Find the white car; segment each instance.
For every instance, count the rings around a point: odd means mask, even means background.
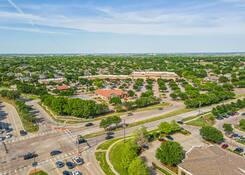
[[[84,162],[85,161],[81,158],[79,157],[75,157],[72,159],[74,162],[75,163],[78,165],[82,165]]]
[[[83,174],[79,171],[74,171],[73,170],[72,175],[81,175]]]
[[[8,133],[6,135],[6,139],[13,137],[12,136],[12,134]]]

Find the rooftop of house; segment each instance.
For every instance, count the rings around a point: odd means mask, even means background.
[[[122,90],[118,89],[97,89],[95,93],[104,97],[108,98],[113,95],[118,96],[120,96],[124,94],[124,92]]]
[[[196,147],[192,148],[188,153],[187,151],[186,157],[180,165],[179,163],[179,167],[184,169],[185,170],[190,174],[195,175],[244,175],[245,173],[245,159],[242,157],[233,153],[223,149],[217,146],[211,145],[213,146],[203,147]]]
[[[70,88],[66,85],[60,85],[62,86],[57,86],[56,89],[59,90],[66,90]]]

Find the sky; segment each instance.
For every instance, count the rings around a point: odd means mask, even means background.
[[[200,52],[245,52],[245,0],[0,0],[0,54],[9,53],[167,53]]]

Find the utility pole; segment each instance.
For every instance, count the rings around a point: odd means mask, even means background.
[[[201,106],[201,102],[199,100],[199,116],[201,113],[201,108],[200,110]]]

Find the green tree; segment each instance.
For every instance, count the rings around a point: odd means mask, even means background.
[[[156,158],[162,162],[163,163],[171,166],[175,166],[179,164],[182,161],[184,157],[184,153],[183,149],[179,143],[170,141],[169,141],[162,143],[160,147],[156,150]]]
[[[122,155],[121,158],[120,163],[121,161],[121,167],[123,167],[127,170],[130,164],[138,155],[137,156],[138,150],[138,146],[136,145],[132,142],[126,142],[123,147],[119,150],[117,151],[120,151],[120,155]]]
[[[101,127],[105,129],[111,125],[114,124],[118,125],[121,121],[121,118],[117,116],[110,116],[106,118],[101,120],[100,124],[100,128]]]
[[[129,90],[128,92],[128,96],[131,97],[135,96],[135,92],[133,90]]]
[[[114,104],[121,104],[122,102],[120,98],[121,97],[113,96],[115,97],[111,97],[109,101],[109,103]]]
[[[135,142],[140,146],[142,146],[142,145],[147,143],[148,142],[147,138],[148,134],[146,127],[143,126],[137,129],[136,130],[134,133]]]
[[[239,122],[239,127],[243,130],[245,130],[245,119],[241,119]]]
[[[233,131],[233,128],[231,124],[224,123],[223,126],[225,132],[230,133]]]
[[[200,134],[202,137],[204,139],[208,141],[210,141],[216,143],[220,143],[224,140],[222,132],[215,128],[210,126],[205,126],[200,129]]]
[[[144,162],[143,162],[141,158],[138,157],[134,159],[130,164],[128,168],[128,175],[148,175],[149,173],[148,169]]]
[[[162,133],[169,134],[173,132],[175,132],[181,130],[180,126],[174,121],[170,122],[172,123],[165,122],[161,122],[159,126],[159,129]]]

